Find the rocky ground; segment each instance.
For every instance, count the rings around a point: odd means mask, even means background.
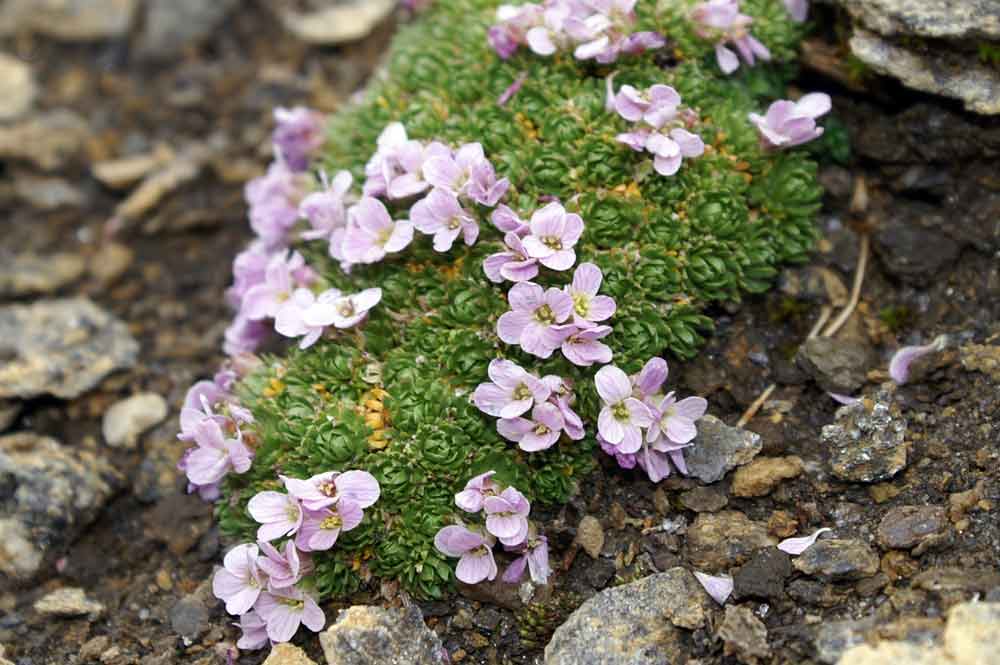
[[[332,629],[320,639],[302,635],[297,642],[319,663],[438,663],[443,650],[453,663],[832,663],[842,663],[994,663],[999,658],[979,645],[1000,642],[1000,263],[1000,124],[876,78],[844,88],[820,65],[801,85],[837,91],[835,109],[850,131],[854,153],[850,164],[824,166],[823,240],[811,265],[786,271],[774,293],[714,312],[719,328],[698,360],[670,363],[675,386],[708,397],[715,420],[704,423],[689,478],[672,477],[658,486],[605,460],[571,504],[546,515],[556,582],[540,589],[479,585],[437,602],[411,603],[389,590],[325,607]],[[301,103],[332,111],[362,84],[383,51],[394,20],[382,21],[369,38],[336,48],[322,43],[344,38],[301,3],[107,0],[48,2],[46,12],[70,12],[56,19],[20,0],[0,1],[0,200],[0,406],[0,646],[0,663],[211,664],[235,658],[236,631],[211,595],[208,579],[223,550],[208,507],[185,494],[177,472],[176,416],[186,387],[218,366],[231,258],[248,237],[241,185],[266,165],[271,107]],[[888,379],[888,358],[899,345],[926,342],[947,333],[948,347],[915,365],[911,382],[898,388]],[[862,255],[868,257],[859,304],[835,335],[800,346],[819,317],[843,311]],[[733,595],[722,608],[703,593],[690,571],[733,576]],[[791,557],[773,547],[781,539],[823,528],[833,529],[802,555]],[[772,383],[775,387],[743,431],[731,427]],[[826,391],[864,396],[859,404],[842,408]],[[276,652],[271,663],[306,663],[289,647]],[[262,654],[239,654],[239,663],[260,663]]]

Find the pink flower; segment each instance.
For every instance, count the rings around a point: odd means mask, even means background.
[[[570,381],[555,375],[548,375],[541,379],[551,390],[550,402],[558,407],[564,419],[564,432],[573,440],[581,440],[585,435],[582,420],[572,408],[575,398]]]
[[[333,547],[341,532],[347,532],[357,527],[363,519],[363,512],[360,506],[352,501],[346,500],[341,500],[332,506],[315,511],[311,510],[306,510],[302,525],[295,539],[296,545],[304,551],[318,551],[327,550]]]
[[[492,470],[474,477],[467,482],[463,491],[455,494],[455,502],[458,507],[469,513],[477,513],[482,509],[484,499],[489,496],[493,496],[499,492],[499,485],[491,478],[496,472]]]
[[[269,641],[266,628],[266,623],[256,612],[251,610],[241,615],[239,624],[242,634],[236,644],[239,649],[246,650],[257,650],[263,648]]]
[[[325,615],[313,598],[296,587],[286,589],[274,590],[262,593],[254,608],[257,613],[267,624],[266,631],[269,638],[275,642],[286,642],[292,639],[301,624],[311,630],[315,632],[321,631],[325,623]]]
[[[369,311],[381,301],[382,291],[378,288],[372,288],[353,295],[346,296],[336,289],[330,289],[315,297],[308,289],[297,289],[291,299],[279,309],[275,324],[276,331],[287,337],[304,336],[300,343],[300,348],[305,349],[314,344],[321,336],[326,327],[331,326],[341,329],[353,327],[365,319]]]
[[[186,475],[193,485],[211,485],[220,481],[231,470],[239,474],[245,473],[251,466],[253,455],[243,442],[238,429],[235,438],[227,438],[216,418],[205,418],[198,423],[194,430],[194,439],[197,445],[186,458]]]
[[[565,358],[577,366],[588,367],[595,364],[605,364],[611,361],[613,355],[610,347],[599,341],[611,334],[612,330],[610,326],[602,325],[586,328],[579,328],[574,325],[569,327],[574,331],[562,342],[561,349]]]
[[[277,152],[292,171],[302,172],[307,170],[312,157],[324,143],[323,115],[317,112],[301,106],[292,109],[278,108],[274,111],[276,126],[272,139]]]
[[[436,188],[447,191],[456,197],[465,196],[482,205],[493,208],[509,187],[509,181],[505,179],[497,180],[492,164],[486,159],[481,143],[469,143],[460,147],[454,155],[442,155],[431,158],[423,166],[424,176],[429,183]]]
[[[498,539],[502,544],[513,547],[523,543],[528,534],[528,524],[527,517],[530,512],[530,504],[524,496],[514,487],[507,487],[500,495],[485,497],[484,502],[484,511],[486,515],[486,530]]]
[[[233,284],[226,292],[227,302],[235,309],[240,309],[243,299],[251,288],[265,281],[267,268],[273,254],[261,240],[255,240],[234,258],[232,271],[234,280]]]
[[[704,415],[707,409],[707,401],[700,397],[690,397],[677,401],[672,392],[662,398],[655,407],[654,420],[650,425],[647,434],[647,442],[654,443],[663,435],[671,442],[675,444],[686,444],[692,441],[697,435],[696,421]]]
[[[336,504],[342,500],[350,501],[363,509],[374,505],[380,497],[380,488],[377,480],[368,472],[357,470],[351,470],[342,473],[331,471],[315,475],[306,480],[280,476],[289,494],[299,500],[306,509],[319,510]]]
[[[408,140],[405,128],[400,122],[393,122],[386,126],[377,139],[377,149],[366,165],[365,170],[367,179],[363,186],[363,196],[387,196],[389,180],[394,176],[397,155]]]
[[[302,525],[303,517],[302,508],[297,498],[293,496],[272,491],[261,491],[249,500],[247,508],[250,514],[260,525],[257,534],[258,540],[267,542],[288,535],[295,534]]]
[[[522,417],[508,418],[503,418],[497,421],[497,431],[505,438],[519,444],[519,448],[527,452],[535,452],[549,448],[557,442],[564,426],[564,418],[558,406],[548,403],[539,403],[533,407],[530,420]]]
[[[521,239],[515,232],[508,232],[504,239],[507,250],[488,256],[483,263],[483,268],[487,277],[494,283],[500,283],[505,279],[514,282],[524,282],[534,279],[538,274],[538,260],[529,257]]]
[[[804,96],[796,102],[781,100],[772,103],[765,115],[751,113],[749,117],[759,130],[764,147],[771,150],[792,147],[814,140],[823,134],[823,127],[816,127],[816,119],[830,111],[832,102],[828,94],[822,93],[812,93]]]
[[[489,363],[488,374],[492,382],[479,384],[473,395],[473,401],[480,410],[492,416],[502,418],[513,418],[524,414],[535,404],[541,403],[549,398],[550,390],[541,380],[526,371],[512,361],[501,359],[495,359]]]
[[[299,214],[310,223],[312,230],[302,233],[302,238],[307,240],[320,239],[329,240],[337,229],[345,227],[347,220],[347,210],[345,202],[345,197],[352,184],[353,180],[351,172],[341,170],[332,181],[328,182],[325,173],[321,173],[323,189],[310,194],[303,199],[299,206]]]
[[[264,281],[250,288],[242,301],[241,311],[251,320],[258,320],[275,317],[282,304],[290,298],[297,285],[294,274],[305,266],[305,259],[297,252],[280,252],[272,257],[268,263]]]
[[[560,346],[566,334],[559,326],[569,318],[573,308],[572,298],[563,291],[553,287],[546,290],[533,282],[521,282],[513,286],[508,293],[508,300],[512,310],[500,316],[497,325],[497,332],[501,340],[509,344],[519,344],[525,352],[543,358],[548,358],[556,348]]]
[[[613,102],[614,108],[624,119],[634,122],[645,120],[648,124],[657,129],[676,116],[681,101],[681,97],[674,88],[663,84],[657,84],[645,91],[640,91],[629,85],[623,85],[615,96]]]
[[[486,159],[473,166],[466,193],[474,202],[487,207],[495,207],[511,186],[508,178],[497,178],[493,164]]]
[[[616,303],[612,297],[597,295],[603,279],[603,274],[597,266],[589,262],[580,264],[575,270],[572,283],[564,288],[572,299],[574,307],[573,312],[574,323],[580,327],[588,327],[610,318],[616,312]]]
[[[753,20],[750,16],[740,13],[739,0],[708,0],[695,6],[691,16],[697,25],[696,32],[703,38],[715,42],[716,58],[721,70],[728,75],[739,67],[739,57],[725,45],[728,43],[734,46],[748,66],[753,66],[757,58],[767,61],[772,57],[769,50],[749,33],[749,27]]]
[[[485,536],[458,525],[451,525],[443,528],[436,534],[434,541],[436,549],[446,556],[460,558],[456,571],[456,578],[468,584],[475,584],[485,580],[493,580],[498,572],[492,551],[492,536]]]
[[[597,390],[604,404],[599,416],[598,423],[599,432],[609,444],[616,446],[622,453],[633,453],[639,450],[643,440],[641,428],[649,426],[653,420],[650,410],[640,401],[632,396],[632,385],[623,371],[609,364],[597,372],[595,379]]]
[[[446,252],[450,250],[456,238],[461,234],[466,245],[472,246],[478,237],[480,229],[477,221],[459,202],[457,195],[447,190],[435,187],[428,195],[413,206],[410,212],[414,227],[423,233],[434,236],[433,243],[435,251]]]
[[[540,585],[546,584],[550,573],[547,538],[543,536],[529,537],[525,542],[509,551],[519,552],[520,556],[510,563],[502,577],[503,582],[514,584],[519,583],[523,576],[526,567],[533,582]]]
[[[260,550],[264,556],[260,557],[257,562],[259,567],[268,577],[268,587],[272,590],[290,587],[294,585],[301,579],[303,572],[303,564],[298,550],[293,541],[289,540],[285,543],[284,554],[268,542],[259,543]]]
[[[262,589],[262,581],[257,562],[259,550],[256,544],[242,544],[234,547],[225,555],[222,568],[214,574],[212,586],[215,597],[225,602],[227,613],[234,615],[241,615],[249,611],[257,601]]]
[[[704,153],[705,146],[701,138],[682,128],[670,129],[669,136],[662,133],[652,133],[646,141],[646,149],[654,155],[654,169],[660,174],[666,176],[674,175],[679,170],[684,158],[692,158],[700,156]]]
[[[524,247],[529,257],[538,259],[541,264],[554,270],[566,270],[576,262],[576,255],[573,248],[580,238],[584,229],[584,223],[578,214],[567,213],[563,206],[557,202],[552,202],[535,212],[530,220],[530,235],[524,238]]]
[[[393,221],[383,203],[371,197],[365,197],[349,211],[350,223],[344,236],[342,249],[344,257],[352,263],[375,263],[382,260],[389,253],[399,252],[411,243],[413,235],[413,224],[408,220]]]
[[[808,0],[784,0],[784,4],[790,16],[793,21],[801,23],[806,21],[808,14],[809,7]]]
[[[254,352],[270,333],[270,327],[261,321],[254,321],[241,314],[237,315],[225,331],[223,349],[228,356],[233,357]]]
[[[395,153],[391,171],[388,177],[388,196],[392,199],[402,199],[419,194],[430,188],[431,184],[426,178],[425,167],[430,161],[437,157],[450,157],[452,153],[449,147],[439,142],[433,142],[426,144],[411,139],[399,146]]]

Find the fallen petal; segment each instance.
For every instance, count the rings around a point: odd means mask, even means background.
[[[789,538],[782,541],[777,545],[778,549],[792,555],[799,555],[815,543],[815,542],[822,533],[833,530],[830,528],[821,528],[809,536],[793,538]]]
[[[725,576],[714,576],[695,571],[694,570],[693,574],[706,591],[718,604],[723,605],[733,591],[733,581],[731,577]]]

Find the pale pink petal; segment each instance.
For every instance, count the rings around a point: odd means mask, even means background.
[[[692,571],[695,577],[705,590],[719,605],[723,605],[731,594],[734,586],[732,577],[714,576],[702,573],[697,571]]]
[[[602,368],[597,373],[595,377],[595,382],[598,393],[604,402],[608,404],[615,404],[625,399],[631,395],[631,384],[626,374],[620,369],[614,366],[607,366]]]
[[[833,530],[830,528],[821,528],[812,534],[804,537],[789,538],[781,541],[777,546],[780,550],[794,556],[802,553],[812,545],[813,545],[821,534]]]
[[[708,401],[700,397],[689,397],[677,402],[674,407],[677,414],[686,417],[693,421],[697,420],[703,416],[707,410]]]
[[[338,475],[334,480],[339,498],[354,502],[361,508],[368,508],[378,500],[380,495],[380,487],[374,476],[368,472],[357,470],[351,470]]]

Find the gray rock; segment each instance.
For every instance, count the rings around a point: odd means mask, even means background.
[[[876,553],[864,542],[854,539],[827,538],[819,540],[795,559],[793,563],[796,569],[806,574],[815,576],[828,581],[854,580],[874,576],[879,570],[879,559]]]
[[[842,407],[837,410],[834,423],[822,427],[820,439],[823,446],[830,451],[830,461],[833,474],[842,480],[861,482],[877,482],[893,477],[906,466],[908,447],[904,440],[908,424],[894,400],[894,387],[887,383],[873,397],[866,397],[854,404]]]
[[[33,73],[29,65],[22,60],[5,54],[0,53],[0,88],[5,92],[0,98],[0,121],[8,121],[16,118],[27,112],[33,105],[37,92]]]
[[[35,32],[66,41],[83,42],[122,36],[129,31],[138,0],[44,0],[6,0],[0,4],[0,36],[26,32]]]
[[[888,271],[906,282],[920,285],[930,283],[943,268],[951,264],[957,259],[961,249],[959,244],[944,234],[916,226],[903,219],[893,218],[882,224],[874,235],[874,247]]]
[[[686,542],[688,556],[693,566],[702,571],[716,573],[747,562],[757,549],[776,545],[778,541],[769,535],[766,523],[751,521],[745,514],[735,511],[723,511],[716,513],[700,513],[688,530]]]
[[[112,447],[135,448],[141,435],[166,418],[169,410],[166,400],[156,393],[140,393],[112,405],[103,417],[102,430],[105,441]]]
[[[47,555],[69,544],[95,517],[114,492],[122,486],[123,478],[111,465],[89,452],[64,447],[53,439],[28,433],[0,436],[0,571],[14,582],[26,581],[37,573]]]
[[[415,665],[442,665],[446,654],[437,635],[425,625],[420,611],[415,605],[402,609],[386,609],[370,606],[354,606],[339,612],[336,622],[320,635],[320,643],[329,665],[368,665],[372,663],[405,663]]]
[[[864,346],[855,342],[824,337],[815,337],[806,341],[800,348],[797,355],[797,361],[801,368],[806,372],[826,391],[843,394],[852,394],[864,385],[870,360],[868,349]]]
[[[203,40],[214,32],[230,12],[239,4],[240,0],[215,0],[209,3],[202,0],[147,0],[146,7],[145,28],[140,40],[140,51],[147,56],[156,57],[167,57],[179,54],[186,48]]]
[[[0,297],[19,297],[43,294],[50,294],[73,283],[81,277],[87,265],[81,256],[70,253],[57,253],[52,255],[20,254],[9,260],[0,261]]]
[[[285,9],[276,10],[286,28],[298,38],[308,43],[332,45],[359,40],[372,32],[376,26],[388,17],[397,5],[396,0],[324,0],[325,6],[311,12],[300,13]]]
[[[952,532],[946,509],[940,506],[898,506],[888,511],[878,526],[877,535],[879,544],[886,549],[912,549],[914,554],[918,556],[928,549],[945,544],[951,540]]]
[[[770,654],[770,649],[767,642],[767,629],[748,607],[729,605],[725,608],[724,618],[718,632],[718,637],[724,641],[726,655],[736,655],[737,659],[744,663],[755,664],[758,658],[767,658]]]
[[[44,394],[70,399],[90,390],[112,371],[134,366],[139,348],[125,325],[84,297],[0,307],[0,398],[29,398]]]
[[[196,592],[180,599],[174,604],[169,613],[171,627],[176,633],[189,642],[197,640],[208,628],[209,613],[204,601]]]
[[[605,541],[605,534],[600,522],[598,519],[590,515],[585,515],[581,520],[578,526],[575,541],[590,557],[595,559],[599,556]]]
[[[862,23],[868,28],[886,36],[896,35],[955,40],[1000,40],[1000,0],[838,0],[854,18]]]
[[[875,71],[898,79],[906,86],[922,91],[961,100],[969,111],[989,115],[1000,114],[1000,70],[980,62],[975,52],[964,53],[933,48],[922,52],[891,42],[876,33],[857,27],[849,42],[853,54]]]
[[[64,109],[56,110],[33,114],[16,124],[0,126],[0,158],[29,161],[44,170],[55,170],[64,166],[81,151],[90,133],[86,120],[75,113]]]
[[[545,650],[544,665],[647,665],[651,663],[684,662],[679,628],[693,630],[706,624],[711,600],[691,573],[683,568],[678,567],[625,585],[602,591],[584,603],[557,629]]]
[[[105,613],[105,607],[102,603],[89,599],[83,589],[75,587],[66,587],[50,592],[35,602],[33,606],[34,610],[40,614],[48,616],[65,617],[73,617],[88,616],[95,620]]]
[[[762,449],[761,437],[754,432],[729,426],[714,416],[706,415],[698,423],[698,433],[693,445],[684,449],[684,456],[690,474],[707,484],[716,482],[732,469],[750,462]]]
[[[777,548],[768,547],[760,550],[745,564],[737,569],[733,575],[734,588],[733,593],[734,599],[739,600],[747,598],[758,598],[778,601],[785,597],[784,582],[792,573],[791,557]]]

